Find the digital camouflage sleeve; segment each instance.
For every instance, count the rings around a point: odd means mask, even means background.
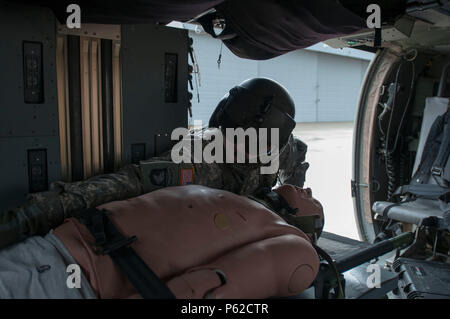
[[[94,207],[107,202],[126,199],[142,194],[142,186],[140,181],[139,168],[135,165],[128,165],[114,173],[96,176],[83,181],[69,183],[63,182],[56,182],[51,184],[49,191],[30,194],[27,203],[17,209],[6,211],[0,214],[0,247],[4,247],[31,236],[36,235],[44,235],[51,229],[61,224],[65,218],[76,216],[80,212],[88,208]]]
[[[301,187],[303,187],[305,180],[305,175],[309,165],[305,160],[307,149],[307,145],[291,134],[287,144],[280,153],[279,162],[279,169],[277,173],[273,174],[260,174],[260,164],[222,163],[193,163],[195,173],[194,180],[195,184],[226,190],[237,194],[246,196],[257,194],[262,188],[270,188],[274,186],[278,183],[283,184],[287,183]],[[190,132],[198,138],[200,138],[204,135],[212,134],[213,130],[219,130],[216,128],[204,128]],[[209,139],[202,139],[203,143],[203,148],[210,142]],[[170,152],[163,158],[170,161]]]
[[[8,211],[0,214],[0,248],[26,237],[45,234],[51,229],[59,225],[68,217],[75,216],[82,211],[108,202],[130,198],[143,194],[143,179],[138,165],[128,165],[114,173],[101,175],[77,182],[57,182],[50,184],[50,191],[30,194],[27,203],[13,211]],[[305,180],[305,173],[309,166],[304,160],[307,148],[306,144],[291,135],[288,143],[280,155],[279,170],[277,174],[260,175],[260,168],[258,164],[242,164],[194,163],[194,183],[214,188],[223,189],[237,194],[246,196],[256,194],[263,188],[269,188],[275,186],[277,181],[281,184],[288,183],[302,187]],[[170,160],[170,151],[164,156],[156,158],[154,160]]]

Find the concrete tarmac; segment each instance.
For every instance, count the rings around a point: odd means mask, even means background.
[[[321,202],[324,208],[325,222],[324,230],[330,232],[355,239],[359,239],[354,213],[353,202],[351,195],[352,154],[353,122],[324,122],[320,123],[298,123],[293,133],[308,145],[306,160],[310,165],[306,177],[305,187],[311,187],[313,196]]]

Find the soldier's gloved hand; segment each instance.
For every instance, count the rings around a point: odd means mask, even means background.
[[[10,245],[25,239],[26,238],[35,235],[45,235],[50,229],[46,214],[41,211],[35,204],[30,204],[19,208],[16,210],[10,210],[0,214],[0,249]]]
[[[303,187],[305,182],[306,172],[309,167],[309,163],[305,162],[299,164],[294,167],[293,167],[291,171],[286,171],[280,170],[279,179],[280,177],[281,184],[289,184],[294,185],[299,187]]]
[[[309,167],[309,163],[305,162],[307,150],[307,145],[299,139],[291,134],[288,142],[285,148],[280,155],[280,161],[279,172],[278,176],[281,184],[289,184],[301,187],[303,187],[305,180],[306,172]]]

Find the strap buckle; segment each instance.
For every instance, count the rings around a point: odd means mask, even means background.
[[[431,168],[431,173],[432,175],[441,176],[443,171],[442,167],[437,167],[435,166]]]
[[[102,249],[100,253],[103,255],[107,255],[124,247],[128,246],[132,243],[137,240],[137,236],[130,236],[132,237],[122,239],[117,241],[107,243],[102,246]]]

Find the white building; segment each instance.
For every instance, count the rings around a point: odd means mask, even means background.
[[[293,97],[296,107],[296,122],[332,122],[353,121],[361,84],[368,66],[374,55],[359,50],[349,49],[334,49],[321,43],[306,49],[295,51],[270,60],[262,61],[257,61],[238,58],[223,45],[220,69],[217,62],[221,49],[221,41],[215,39],[206,34],[190,31],[190,35],[194,41],[194,49],[199,64],[201,85],[198,89],[201,102],[197,102],[197,90],[194,82],[194,87],[192,103],[193,117],[189,123],[193,124],[192,120],[201,120],[206,125],[219,100],[234,86],[246,79],[254,77],[269,77],[279,82],[287,88]]]

